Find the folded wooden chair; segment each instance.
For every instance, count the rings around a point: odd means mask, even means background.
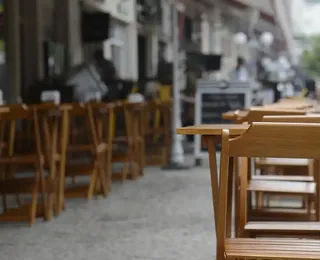
[[[67,148],[68,154],[66,166],[66,178],[72,179],[72,184],[67,183],[66,192],[65,190],[66,197],[85,197],[90,200],[97,193],[107,196],[108,190],[106,177],[105,160],[107,157],[107,145],[105,140],[101,140],[98,130],[97,122],[103,118],[99,114],[94,112],[94,107],[87,104],[74,103],[70,112],[71,132],[69,144]],[[82,184],[78,182],[78,177],[85,176],[89,177],[89,185],[84,179]]]
[[[311,208],[312,200],[307,199],[315,194],[314,183],[310,183],[306,186],[303,181],[299,183],[299,176],[307,175],[311,166],[310,161],[306,159],[278,158],[256,158],[254,162],[255,170],[251,175],[252,179],[250,183],[250,188],[256,196],[256,202],[254,207],[250,203],[249,208],[251,219],[266,219],[278,217],[281,220],[289,220],[294,218],[308,220],[312,219],[311,213],[315,213]],[[302,190],[298,196],[308,198],[304,201],[307,207],[300,209],[284,207],[264,207],[264,194],[274,194],[291,195],[292,185],[298,186],[300,185]],[[261,121],[264,116],[300,116],[307,114],[302,110],[283,110],[256,108],[254,109],[250,109],[245,121],[249,123]],[[268,174],[277,175],[289,174],[290,176],[297,175],[294,185],[292,182],[286,183],[273,183]],[[258,169],[260,171],[260,175],[256,175]],[[269,200],[267,199],[267,205],[269,205]],[[281,179],[280,175],[277,179]],[[292,181],[295,178],[291,178]]]
[[[133,160],[132,165],[137,168],[138,176],[144,176],[144,170],[146,163],[145,140],[144,136],[145,130],[145,117],[146,103],[142,103],[127,103],[125,106],[125,114],[127,125],[130,126],[128,130],[129,135],[132,140],[133,146]]]
[[[42,146],[45,156],[45,167],[48,174],[46,181],[47,181],[47,190],[52,191],[48,196],[48,218],[51,219],[53,212],[57,215],[60,214],[64,206],[64,191],[66,155],[69,133],[69,112],[72,108],[72,106],[67,104],[57,105],[53,103],[43,103],[34,106],[37,111],[41,133],[42,133]],[[48,183],[53,183],[55,186],[48,188]]]
[[[37,216],[40,216],[48,220],[47,209],[47,201],[46,196],[48,188],[55,185],[45,180],[44,164],[45,162],[45,154],[42,149],[41,130],[40,132],[38,115],[36,109],[22,105],[13,105],[9,107],[9,112],[0,114],[0,128],[2,141],[7,143],[6,148],[2,150],[0,160],[1,170],[0,191],[2,198],[3,211],[0,217],[0,221],[10,222],[13,221],[28,221],[30,225],[34,224]],[[16,197],[15,207],[9,207],[8,202],[8,196],[12,196]],[[31,196],[29,198],[23,197],[27,195]]]
[[[145,141],[147,158],[146,159],[148,165],[159,165],[164,166],[168,164],[169,157],[170,153],[171,135],[171,113],[172,103],[169,99],[168,101],[154,100],[147,104],[145,119],[146,119],[145,126],[145,131],[144,135]],[[157,124],[153,124],[152,119],[154,119],[154,115],[158,116],[159,121]]]
[[[320,255],[320,241],[308,239],[303,240],[278,238],[232,238],[231,233],[234,172],[233,164],[235,158],[245,158],[241,160],[241,184],[239,192],[240,197],[241,223],[243,227],[247,217],[247,200],[248,196],[247,174],[243,174],[250,170],[249,158],[262,157],[287,158],[305,158],[317,160],[320,156],[320,151],[318,148],[320,144],[320,124],[315,124],[273,123],[254,123],[241,137],[230,139],[228,130],[223,130],[220,170],[219,200],[218,211],[217,239],[217,260],[230,259],[282,259],[300,260],[309,259],[319,259]]]
[[[91,114],[95,125],[97,129],[97,139],[101,142],[106,144],[106,158],[102,161],[104,161],[104,167],[106,174],[107,191],[110,192],[111,188],[112,178],[112,172],[113,138],[113,128],[112,130],[113,124],[112,124],[114,117],[114,103],[90,102],[88,105]]]
[[[319,206],[315,205],[311,205],[316,207],[311,209],[318,214],[315,215],[316,222],[266,222],[250,222],[245,225],[245,231],[251,235],[271,235],[275,234],[293,236],[310,236],[320,238]],[[255,176],[254,181],[276,181],[280,183],[276,185],[288,186],[288,182],[291,187],[301,185],[299,186],[305,185],[306,188],[308,185],[317,186],[317,197],[319,202],[319,178],[317,169],[318,165],[318,160],[309,160],[311,161],[309,170],[311,175],[305,176],[292,176],[288,175],[282,176],[276,175],[265,175]],[[306,116],[267,116],[263,118],[263,122],[302,123],[320,123],[320,115],[308,115]],[[291,219],[295,221],[298,219],[294,217]],[[308,199],[305,204],[310,202]],[[294,184],[298,181],[298,185]]]
[[[118,163],[122,164],[122,170],[119,172],[112,172],[112,180],[117,180],[126,181],[129,177],[132,179],[136,179],[140,176],[142,172],[141,170],[144,164],[144,150],[142,147],[144,140],[141,135],[142,133],[142,126],[140,123],[143,115],[142,111],[144,104],[134,103],[133,104],[126,102],[117,102],[115,105],[115,112],[116,122],[114,135],[113,142],[113,148],[112,163]]]

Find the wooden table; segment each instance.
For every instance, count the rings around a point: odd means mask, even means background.
[[[218,191],[219,187],[218,182],[218,174],[216,154],[216,144],[220,143],[221,136],[222,134],[222,130],[226,129],[229,130],[230,135],[235,137],[243,134],[248,129],[250,125],[246,124],[227,124],[223,125],[219,124],[218,125],[212,124],[214,125],[200,125],[190,126],[182,128],[177,129],[177,133],[183,135],[202,135],[206,142],[208,147],[210,168],[212,194],[212,196],[214,215],[215,226],[218,226],[217,220],[218,212]]]
[[[320,106],[306,101],[296,100],[284,100],[280,102],[260,107],[251,107],[253,108],[269,110],[300,110],[307,111],[307,113],[317,114],[320,113]],[[244,118],[248,115],[249,111],[250,110],[236,110],[234,111],[229,111],[222,114],[222,118],[226,120],[229,120],[235,122]]]

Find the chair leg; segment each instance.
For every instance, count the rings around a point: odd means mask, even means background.
[[[137,179],[139,175],[139,170],[136,164],[137,162],[137,153],[135,148],[134,145],[128,148],[129,152],[128,156],[129,162],[129,167],[131,170],[132,179]]]
[[[32,193],[32,197],[30,209],[29,221],[29,225],[31,226],[35,223],[37,212],[37,203],[38,193],[38,189],[39,188],[35,187]],[[45,208],[44,211],[46,210]]]
[[[127,180],[129,172],[130,166],[129,168],[130,161],[128,160],[124,162],[123,163],[122,171],[121,173],[122,177],[122,181],[123,183],[126,179]]]
[[[98,171],[99,175],[100,185],[102,192],[102,194],[106,197],[108,193],[108,186],[107,182],[106,173],[104,167],[104,153],[102,153],[102,154],[98,156],[98,163],[99,167]]]
[[[94,191],[96,186],[98,171],[97,167],[95,167],[90,178],[89,189],[88,187],[87,198],[89,200],[91,200],[94,194]]]
[[[143,140],[142,139],[140,146],[141,147],[140,152],[141,150],[140,157],[140,162],[141,172],[141,176],[144,176],[144,170],[146,163],[145,145]]]
[[[3,192],[1,196],[2,198],[2,211],[5,212],[8,210],[7,199],[7,195],[4,193]],[[4,181],[7,179],[6,173],[3,170],[1,173],[1,180]]]

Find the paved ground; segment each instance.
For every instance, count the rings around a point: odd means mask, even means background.
[[[81,200],[68,200],[66,213],[50,223],[39,222],[31,228],[15,224],[11,225],[1,226],[0,241],[0,260],[130,260],[134,259],[149,260],[174,260],[178,259],[191,260],[201,260],[214,259],[215,243],[210,185],[209,180],[209,171],[207,167],[203,167],[181,172],[167,172],[154,168],[147,169],[145,177],[137,181],[123,184],[116,184],[107,200],[98,199],[88,202]]]

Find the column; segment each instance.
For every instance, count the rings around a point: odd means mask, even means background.
[[[148,42],[147,65],[147,75],[148,77],[152,77],[156,76],[157,72],[158,60],[159,44],[159,40],[157,32],[157,30],[153,30],[150,34],[148,38]],[[156,83],[151,81],[147,83],[147,90],[149,93],[153,93],[156,91],[157,85]]]
[[[206,14],[202,14],[201,19],[201,52],[205,54],[208,54],[210,51],[211,40],[210,39],[210,28],[208,20]]]
[[[130,80],[137,81],[138,79],[138,27],[136,13],[136,11],[133,11],[133,18],[131,22],[128,26],[128,33],[129,41],[127,42],[131,43],[127,45],[129,49],[128,50],[130,54],[129,57],[130,58],[129,63],[130,63],[129,68],[129,73],[128,75]],[[135,8],[137,4],[135,0],[133,2],[132,0],[133,10],[137,10]]]
[[[222,25],[221,18],[221,14],[219,8],[219,6],[215,6],[217,7],[213,10],[213,14],[212,33],[212,45],[211,43],[212,52],[216,54],[221,54],[222,52],[222,28],[221,30]]]
[[[42,4],[44,3],[40,0],[21,0],[22,19],[23,23],[22,28],[23,28],[22,33],[23,40],[22,53],[22,70],[23,78],[22,85],[23,95],[26,95],[29,86],[35,83],[39,79],[43,78],[43,68],[44,70],[43,61],[43,24],[41,3]]]
[[[8,82],[8,88],[4,92],[4,97],[8,103],[15,103],[20,95],[21,83],[21,70],[20,63],[21,65],[20,48],[20,9],[19,0],[4,0],[5,12],[5,21],[6,35],[5,39],[6,57],[6,61],[8,68],[9,79]]]
[[[70,56],[70,66],[72,66],[77,65],[83,62],[83,47],[81,39],[81,12],[80,5],[78,0],[64,0],[69,3],[68,8],[68,13],[69,17],[68,22],[68,36],[69,34],[68,43],[68,48]]]

